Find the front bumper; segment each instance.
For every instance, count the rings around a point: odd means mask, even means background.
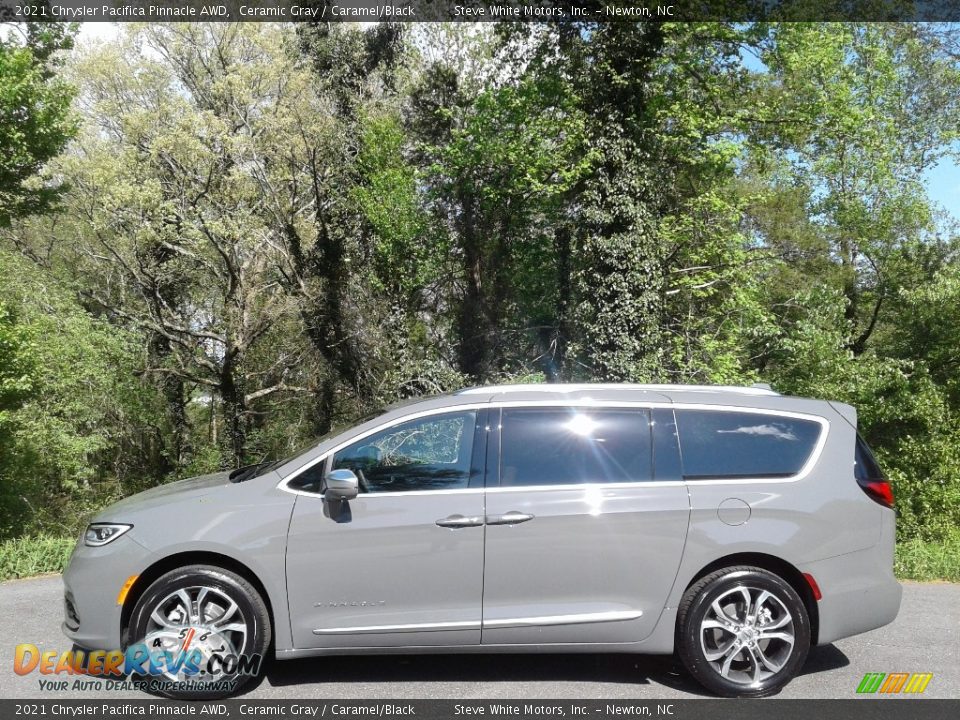
[[[153,553],[136,541],[135,528],[113,542],[101,547],[89,547],[79,541],[63,575],[65,619],[61,627],[65,635],[76,644],[90,650],[109,650],[121,648],[121,606],[117,604],[117,597],[124,583],[130,576],[139,574],[152,563]]]

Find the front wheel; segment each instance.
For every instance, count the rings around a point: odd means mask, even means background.
[[[804,603],[794,589],[778,575],[756,567],[733,567],[716,571],[699,580],[687,590],[679,607],[677,644],[680,657],[688,671],[706,688],[723,697],[762,697],[777,693],[791,680],[803,665],[810,647],[810,622]]]
[[[152,693],[176,699],[217,699],[234,694],[262,673],[271,636],[269,613],[257,590],[244,578],[225,569],[195,564],[168,572],[150,585],[139,599],[132,613],[126,636],[127,656],[139,657],[137,679]]]

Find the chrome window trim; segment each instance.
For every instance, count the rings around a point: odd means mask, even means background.
[[[475,488],[458,488],[452,489],[418,490],[377,493],[359,493],[354,500],[365,500],[373,498],[390,497],[400,497],[419,496],[443,494],[456,495],[465,495],[473,493],[482,493],[484,488],[479,487]],[[294,494],[303,495],[315,498],[323,498],[322,494],[286,488],[279,488]]]
[[[628,487],[639,486],[649,487],[693,484],[700,485],[733,485],[758,483],[773,484],[798,482],[808,476],[819,461],[829,435],[830,421],[826,418],[808,413],[740,405],[724,405],[707,403],[651,401],[647,400],[625,401],[579,398],[575,399],[531,400],[498,400],[490,402],[476,402],[429,409],[400,416],[344,441],[280,480],[275,489],[297,495],[302,495],[314,498],[322,498],[321,494],[292,489],[287,485],[297,477],[351,444],[401,423],[437,415],[484,409],[528,407],[585,408],[664,408],[676,410],[687,409],[767,415],[812,421],[820,424],[821,428],[817,442],[806,463],[797,474],[787,477],[710,478],[706,479],[669,481],[639,481],[635,483],[592,483],[534,486],[441,489],[384,493],[364,493],[357,498],[389,497],[446,494],[462,494],[480,492],[513,492],[539,490]]]
[[[594,483],[590,482],[542,485],[496,487],[485,488],[487,493],[501,494],[518,492],[547,491],[557,491],[561,490],[572,491],[590,489],[597,490],[632,489],[644,487],[669,487],[686,485],[684,480],[652,480],[650,481],[615,482]]]

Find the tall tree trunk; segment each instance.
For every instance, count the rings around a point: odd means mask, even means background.
[[[186,402],[184,381],[181,377],[172,373],[163,373],[160,377],[160,390],[165,402],[165,415],[170,428],[169,442],[163,442],[157,468],[157,475],[162,477],[176,471],[187,463],[190,452],[190,432],[186,409]],[[172,353],[170,340],[159,333],[152,333],[149,338],[147,347],[148,357],[148,366],[152,368],[163,368]]]
[[[460,232],[464,248],[463,263],[465,290],[458,312],[458,363],[460,371],[470,378],[472,382],[481,383],[486,379],[489,370],[490,344],[489,330],[484,299],[484,261],[481,240],[478,236],[473,220],[473,213],[464,205]]]
[[[316,431],[319,435],[324,435],[330,432],[333,428],[333,418],[336,407],[336,383],[335,378],[329,376],[323,379],[315,398],[315,413],[316,417],[314,422]]]
[[[241,466],[246,462],[247,420],[246,406],[243,383],[239,370],[239,359],[235,348],[227,348],[220,376],[220,391],[224,420],[223,437],[226,453],[221,462],[224,469],[233,469]]]
[[[554,236],[554,250],[556,259],[557,289],[555,312],[555,332],[553,342],[552,362],[554,370],[554,378],[550,378],[550,382],[561,382],[569,377],[566,366],[567,348],[573,328],[571,314],[573,290],[572,273],[572,236],[570,227],[565,225],[557,229]]]
[[[852,323],[856,321],[858,313],[859,295],[857,286],[856,255],[853,242],[845,237],[840,240],[840,249],[841,265],[843,273],[843,292],[847,302],[845,310],[845,318]]]
[[[649,83],[654,62],[663,49],[665,37],[661,23],[609,23],[596,30],[590,44],[596,59],[582,79],[585,108],[592,118],[596,148],[603,155],[585,184],[582,241],[578,249],[577,284],[584,353],[592,365],[595,378],[610,381],[643,381],[662,374],[663,331],[662,326],[663,246],[657,229],[662,210],[660,196],[667,167],[658,165],[656,126],[648,115]]]

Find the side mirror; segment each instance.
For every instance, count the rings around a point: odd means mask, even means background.
[[[358,480],[354,472],[348,469],[337,469],[332,471],[327,475],[325,485],[324,499],[332,501],[338,501],[354,499],[358,493]]]

